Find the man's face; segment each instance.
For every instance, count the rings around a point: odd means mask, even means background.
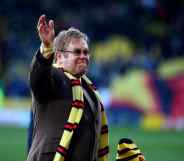
[[[69,44],[66,48],[63,54],[65,54],[66,55],[62,57],[62,63],[65,70],[75,75],[80,76],[86,73],[89,62],[90,54],[89,55],[89,50],[87,42],[83,39],[79,39],[73,38],[69,43]]]

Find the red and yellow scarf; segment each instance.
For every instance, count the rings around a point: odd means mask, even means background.
[[[81,79],[84,79],[89,86],[93,91],[95,93],[96,97],[100,103],[101,113],[101,123],[102,121],[101,129],[101,133],[99,145],[98,154],[98,161],[107,161],[108,159],[109,148],[108,143],[108,130],[106,114],[105,114],[101,98],[98,92],[95,87],[92,83],[87,77],[86,75],[83,75],[82,78],[77,78],[75,77],[71,74],[67,72],[64,72],[66,76],[70,79],[72,87],[73,100],[71,105],[71,109],[67,122],[64,126],[64,131],[61,137],[60,143],[59,144],[56,150],[56,153],[53,161],[64,161],[68,151],[70,147],[70,144],[71,140],[76,128],[78,127],[84,111],[85,105],[84,106],[84,101],[83,92],[81,84]]]

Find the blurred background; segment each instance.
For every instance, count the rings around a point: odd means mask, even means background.
[[[128,137],[133,139],[138,145],[145,155],[147,161],[183,161],[184,138],[184,26],[184,1],[156,0],[95,0],[91,1],[77,0],[39,0],[35,1],[27,0],[1,0],[0,7],[0,161],[22,161],[26,160],[27,150],[27,135],[30,118],[30,111],[31,101],[28,78],[30,63],[35,51],[39,48],[40,44],[36,29],[38,19],[41,14],[46,14],[48,19],[53,19],[55,22],[56,33],[71,26],[78,28],[90,37],[90,46],[92,54],[92,59],[89,74],[102,95],[108,117],[110,128],[110,161],[114,161],[116,148],[119,139],[123,137]]]

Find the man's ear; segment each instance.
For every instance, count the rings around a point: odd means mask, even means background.
[[[60,64],[62,59],[62,57],[61,52],[57,51],[55,53],[55,63],[56,63]]]

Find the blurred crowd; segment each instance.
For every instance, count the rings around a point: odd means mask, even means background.
[[[179,116],[179,126],[184,126],[184,102],[181,100],[184,95],[184,2],[177,0],[173,1],[163,0],[119,0],[115,1],[111,0],[99,1],[95,0],[91,1],[77,0],[41,0],[37,1],[25,0],[1,0],[0,11],[0,102],[4,96],[6,97],[29,97],[30,93],[27,79],[31,58],[39,46],[39,40],[37,36],[36,25],[38,19],[41,14],[46,14],[49,19],[53,19],[55,22],[56,33],[61,30],[73,26],[86,33],[90,38],[91,43],[92,61],[89,71],[91,77],[104,95],[104,100],[109,108],[119,109],[119,107],[125,109],[134,110],[135,118],[139,118],[140,113],[157,113],[153,116],[157,121],[163,118],[157,115],[158,111],[166,117],[172,117],[165,126],[172,126],[171,120]],[[149,118],[145,118],[147,123],[149,123]],[[134,123],[138,120],[134,119]]]

